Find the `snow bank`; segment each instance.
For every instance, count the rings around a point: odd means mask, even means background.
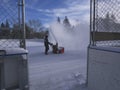
[[[28,52],[28,51],[22,48],[5,48],[3,49],[4,48],[0,49],[1,50],[5,51],[6,55],[19,54],[29,53]]]

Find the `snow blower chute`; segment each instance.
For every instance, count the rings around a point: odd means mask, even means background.
[[[57,40],[55,36],[51,30],[50,31],[52,35],[55,40],[56,44],[54,45],[55,44],[50,45],[52,46],[52,52],[55,54],[60,54],[64,53],[64,47],[59,47],[58,44]]]

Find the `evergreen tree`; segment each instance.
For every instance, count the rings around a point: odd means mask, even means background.
[[[70,27],[71,26],[68,18],[67,17],[66,15],[65,18],[63,22],[63,23],[65,26],[69,26]]]
[[[110,18],[109,11],[106,15],[105,20],[104,18],[104,23],[105,31],[110,31]]]
[[[60,22],[60,17],[57,17],[57,22],[60,23],[61,21]]]
[[[117,21],[116,20],[115,16],[114,15],[113,13],[111,16],[112,23],[113,22]]]
[[[1,28],[4,28],[5,26],[3,22],[1,25]]]
[[[6,27],[9,28],[9,23],[7,19],[6,22]]]
[[[13,28],[11,32],[11,37],[14,39],[18,39],[22,38],[22,32],[19,28],[19,24],[15,23],[13,24]]]

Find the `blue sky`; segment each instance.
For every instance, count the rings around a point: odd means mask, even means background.
[[[90,5],[89,7],[90,3],[89,5],[90,0],[25,0],[25,6],[26,14],[25,12],[26,17],[26,21],[30,20],[31,19],[35,19],[39,20],[46,26],[47,26],[52,22],[56,21],[57,17],[59,16],[61,19],[62,22],[64,18],[66,16],[68,16],[69,19],[71,24],[76,24],[77,21],[82,22],[86,21],[89,22],[89,13]],[[19,0],[0,0],[2,4],[0,4],[1,5],[3,4],[3,7],[4,5],[3,3],[5,3],[6,6],[8,4],[9,7],[8,8],[12,8],[17,13],[17,1]],[[18,16],[15,14],[14,14],[14,15]],[[9,9],[8,10],[9,13]]]
[[[79,22],[89,22],[90,16],[90,0],[25,0],[25,6],[26,14],[25,12],[26,17],[26,21],[33,19],[40,20],[43,24],[44,26],[48,26],[48,25],[56,20],[58,16],[62,19],[60,20],[63,21],[64,17],[67,16],[68,16],[69,19],[71,24],[74,25],[78,23]],[[3,13],[0,16],[0,21],[2,21],[2,22],[6,20],[6,18],[11,18],[10,21],[14,23],[14,19],[15,15],[17,18],[17,6],[18,0],[0,0],[0,13]],[[102,15],[104,9],[104,13],[105,13],[109,12],[113,14],[115,13],[117,15],[116,18],[120,20],[117,14],[116,13],[120,14],[117,12],[120,7],[120,1],[118,0],[117,1],[111,0],[109,2],[105,0],[99,0],[99,4],[98,6],[99,12],[97,13],[101,13],[99,15],[100,17],[104,16]],[[112,10],[110,6],[112,2],[113,3],[114,3],[113,9]],[[2,9],[4,6],[4,10]],[[3,21],[4,16],[5,18]],[[104,8],[103,6],[104,4]],[[12,13],[11,11],[12,9]],[[107,14],[103,14],[105,15]],[[100,16],[101,14],[102,16]]]
[[[67,17],[69,18],[71,23],[74,24],[77,22],[75,21],[89,21],[89,0],[26,0],[26,18],[27,20],[32,19],[37,19],[41,20],[41,21],[44,25],[48,25],[50,23],[55,21],[58,16],[62,19],[60,20],[63,20],[65,16],[69,16]]]

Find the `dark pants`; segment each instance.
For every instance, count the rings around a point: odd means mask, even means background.
[[[45,46],[45,54],[47,55],[48,54],[49,46]]]

